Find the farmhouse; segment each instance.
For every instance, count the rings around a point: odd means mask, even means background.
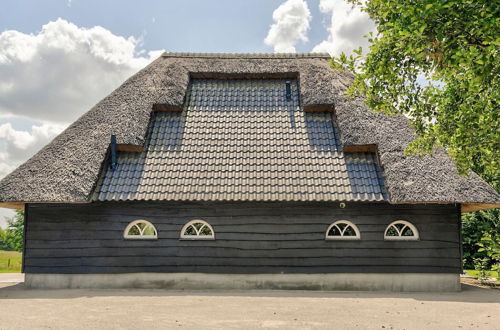
[[[0,181],[0,206],[26,210],[24,269],[27,285],[34,287],[135,287],[186,288],[241,288],[403,290],[458,290],[461,267],[460,213],[500,206],[500,195],[474,173],[460,177],[453,161],[442,149],[425,156],[404,155],[405,148],[416,136],[404,117],[375,114],[363,104],[362,98],[350,99],[343,94],[352,79],[351,74],[330,69],[327,54],[212,54],[166,53],[117,88],[18,169]]]

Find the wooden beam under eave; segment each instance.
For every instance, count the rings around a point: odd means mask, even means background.
[[[0,202],[0,207],[5,208],[15,209],[19,210],[23,210],[26,204],[89,204],[92,202],[69,202],[47,201],[43,201],[31,202],[24,201],[20,202]]]
[[[223,80],[240,79],[299,79],[299,72],[279,72],[271,73],[267,72],[253,73],[232,73],[210,72],[190,72],[189,75],[191,79],[219,79]]]
[[[334,112],[334,105],[332,104],[317,104],[315,105],[305,105],[303,106],[304,112]]]
[[[377,152],[377,145],[375,144],[369,144],[365,145],[343,145],[342,149],[344,153],[345,152]]]
[[[153,104],[153,111],[170,112],[182,112],[182,106],[166,104]]]
[[[500,208],[500,204],[479,203],[478,203],[462,203],[461,205],[461,209],[462,213],[479,211],[480,210],[485,210],[489,209]]]
[[[0,207],[5,208],[13,209],[18,210],[23,210],[24,208],[25,203],[23,202],[0,202]]]
[[[118,151],[129,152],[135,152],[139,153],[143,151],[144,149],[144,147],[143,146],[128,144],[117,144],[117,149]]]

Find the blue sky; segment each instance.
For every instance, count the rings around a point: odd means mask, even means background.
[[[3,0],[0,15],[0,31],[11,29],[26,33],[36,33],[45,24],[58,18],[63,18],[81,27],[102,26],[118,36],[134,36],[143,40],[143,48],[147,50],[164,49],[171,51],[210,52],[272,52],[273,48],[263,43],[272,22],[272,13],[284,0],[201,0],[165,1],[155,0],[139,2],[135,1],[99,0],[49,0],[43,1],[35,0]],[[326,28],[329,24],[329,18],[319,10],[319,0],[307,1],[313,18],[308,36],[310,41],[297,45],[297,52],[308,52],[318,43],[327,38],[328,32]]]
[[[368,16],[343,0],[213,0],[151,1],[99,0],[2,0],[0,7],[0,178],[5,176],[36,153],[70,124],[129,77],[159,56],[162,51],[255,53],[260,52],[328,52],[334,56],[367,44],[362,36],[376,27]],[[0,208],[0,226],[5,225],[4,216],[12,216],[12,211]]]

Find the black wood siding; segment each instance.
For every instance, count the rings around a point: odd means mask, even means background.
[[[26,273],[116,273],[141,272],[268,273],[388,273],[392,272],[459,273],[461,268],[458,211],[455,205],[391,205],[384,203],[347,203],[346,208],[339,208],[339,203],[179,203],[155,202],[103,202],[88,204],[34,204],[28,206],[25,266]],[[179,240],[180,230],[185,223],[194,219],[203,219],[213,226],[217,238],[213,241],[197,241]],[[394,220],[407,220],[414,224],[420,232],[420,241],[383,241],[385,227]],[[328,226],[336,220],[348,220],[357,225],[361,233],[361,241],[325,241],[325,232]],[[136,241],[123,239],[123,231],[129,222],[138,219],[144,219],[154,223],[158,232],[158,240]]]

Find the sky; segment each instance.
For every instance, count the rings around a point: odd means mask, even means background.
[[[0,179],[32,156],[96,103],[116,88],[125,80],[160,55],[163,51],[184,52],[260,53],[265,52],[325,52],[336,55],[368,44],[363,35],[375,30],[375,25],[366,14],[342,0],[147,0],[140,1],[109,0],[3,0],[0,4]],[[11,210],[0,208],[0,226],[5,227],[5,218],[14,215]]]

